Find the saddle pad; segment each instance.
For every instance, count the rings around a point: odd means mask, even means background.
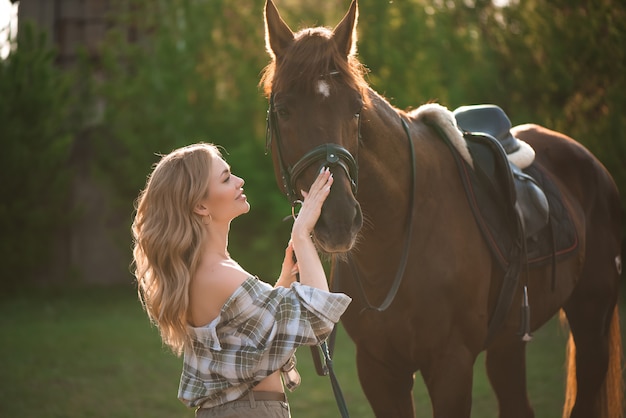
[[[510,259],[521,252],[516,247],[520,233],[515,216],[508,205],[509,197],[502,188],[493,187],[494,179],[488,179],[484,170],[474,170],[453,150],[470,205],[481,231],[493,254],[505,271],[514,260]],[[564,203],[560,192],[544,168],[534,163],[523,171],[535,179],[546,195],[550,208],[550,222],[537,235],[526,240],[527,261],[530,266],[537,266],[572,256],[578,247],[578,238],[569,211]],[[474,161],[475,167],[485,165],[493,167],[494,161],[481,161],[482,157],[489,159],[483,151],[479,159]],[[497,176],[506,176],[506,173],[496,171],[491,173]],[[472,152],[474,157],[480,154]]]
[[[527,240],[528,261],[530,265],[536,266],[551,262],[554,250],[556,259],[560,260],[574,254],[578,248],[578,237],[569,211],[567,206],[564,202],[559,190],[551,179],[549,174],[546,169],[535,163],[523,171],[534,178],[546,195],[550,208],[549,225],[538,234],[537,239],[532,238]]]

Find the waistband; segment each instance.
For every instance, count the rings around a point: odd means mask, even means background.
[[[239,400],[245,400],[245,398],[253,399],[257,401],[280,401],[285,402],[287,401],[286,394],[283,392],[256,391],[253,390],[247,394],[243,396]]]
[[[285,393],[283,392],[257,391],[251,390],[238,399],[228,402],[224,405],[244,402],[248,403],[254,408],[255,402],[262,401],[274,401],[287,402],[287,398]],[[204,406],[200,406],[199,409],[207,408]]]

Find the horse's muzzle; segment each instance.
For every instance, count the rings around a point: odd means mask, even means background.
[[[349,252],[354,246],[356,242],[358,234],[363,224],[362,212],[359,203],[353,199],[353,204],[348,207],[341,210],[331,210],[330,208],[324,207],[321,215],[314,229],[313,236],[318,249],[322,252],[328,254],[337,254]]]

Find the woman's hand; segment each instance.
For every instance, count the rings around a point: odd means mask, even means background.
[[[305,285],[328,291],[328,285],[324,269],[316,249],[311,238],[313,229],[319,218],[323,204],[330,192],[330,189],[333,182],[333,177],[328,168],[323,168],[318,176],[311,186],[308,192],[301,191],[304,201],[292,228],[291,243],[293,250],[297,256],[297,264],[294,264],[300,275],[300,282]],[[284,267],[289,265],[284,263]]]
[[[328,167],[323,167],[318,176],[311,186],[308,192],[301,191],[304,198],[301,208],[295,221],[292,230],[292,239],[310,237],[321,213],[321,209],[324,202],[329,195],[331,186],[333,182],[333,177]]]

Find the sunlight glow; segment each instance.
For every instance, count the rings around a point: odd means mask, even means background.
[[[6,59],[11,50],[15,48],[15,42],[17,35],[18,9],[19,3],[12,4],[9,0],[0,0],[0,59]]]
[[[492,0],[492,4],[495,6],[500,8],[507,7],[512,4],[517,4],[517,1],[505,0]]]

